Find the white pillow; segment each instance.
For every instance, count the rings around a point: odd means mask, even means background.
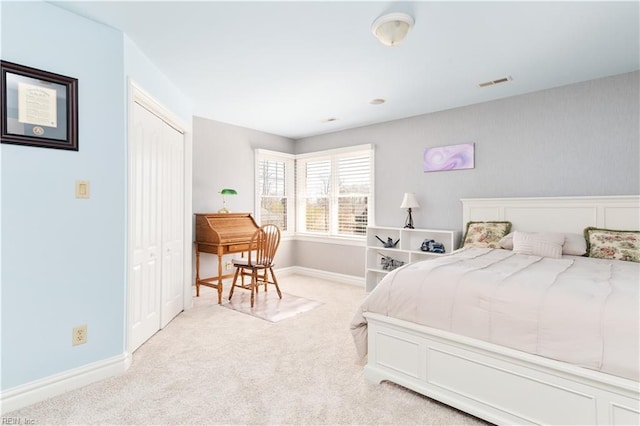
[[[582,234],[567,233],[565,234],[558,234],[564,236],[564,243],[562,247],[562,255],[572,255],[581,256],[587,253],[587,249],[586,240]],[[509,233],[499,241],[500,248],[511,250],[513,249],[513,233]]]
[[[515,230],[513,238],[513,251],[520,254],[532,255],[537,256],[553,258],[561,258],[562,254],[562,249],[564,241],[564,235],[556,233],[528,233],[516,231]]]
[[[513,232],[511,232],[506,235],[500,239],[498,243],[501,248],[508,250],[513,250]]]
[[[578,234],[568,233],[570,234],[564,234],[565,238],[562,253],[566,255],[572,255],[581,256],[587,254],[587,244],[584,235]]]

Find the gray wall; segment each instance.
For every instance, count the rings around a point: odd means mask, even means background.
[[[232,188],[238,190],[238,195],[226,197],[227,208],[234,212],[254,212],[254,149],[266,149],[293,154],[294,141],[287,138],[197,117],[193,117],[193,213],[203,213],[216,212],[222,207],[222,199],[219,191],[223,188]],[[292,241],[283,241],[276,259],[278,267],[293,266]],[[201,276],[215,275],[217,271],[215,256],[203,254],[201,264]]]
[[[219,209],[219,199],[215,192],[225,185],[241,191],[234,209],[253,211],[253,148],[264,148],[297,154],[368,143],[375,144],[375,224],[382,226],[403,226],[407,212],[399,208],[404,192],[416,192],[421,207],[413,212],[416,228],[461,229],[461,197],[483,197],[597,195],[640,194],[640,98],[640,71],[480,104],[349,130],[291,141],[284,138],[201,119],[194,120],[194,211]],[[298,240],[287,262],[300,266],[349,275],[364,276],[364,248]],[[422,172],[422,154],[425,147],[475,142],[475,169],[428,173]]]
[[[403,226],[406,213],[399,208],[404,192],[415,192],[422,207],[414,212],[415,227],[453,229],[460,229],[462,213],[459,198],[469,197],[550,196],[583,195],[619,195],[640,193],[639,107],[640,71],[514,97],[366,127],[303,139],[296,142],[296,154],[363,143],[374,143],[376,152],[375,177],[376,224],[383,226]],[[475,141],[475,169],[429,173],[422,172],[423,148]]]
[[[365,263],[364,241],[360,246],[313,242],[314,241],[296,241],[294,256],[293,260],[295,265],[308,268],[325,271],[357,277],[364,277]]]

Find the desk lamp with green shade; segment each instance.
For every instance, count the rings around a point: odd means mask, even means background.
[[[225,188],[220,191],[221,196],[222,194],[223,203],[223,207],[217,212],[220,213],[229,213],[229,211],[226,207],[226,204],[225,195],[237,195],[237,191],[233,189]]]

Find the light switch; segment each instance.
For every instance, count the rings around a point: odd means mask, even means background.
[[[90,188],[89,181],[83,181],[80,180],[76,181],[76,198],[89,198],[90,194]]]

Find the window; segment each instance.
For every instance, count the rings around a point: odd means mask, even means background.
[[[256,215],[257,222],[262,225],[267,224],[276,224],[283,233],[292,233],[294,228],[294,172],[294,157],[291,155],[263,150],[256,150]]]
[[[256,192],[256,221],[261,224],[271,223],[279,226],[284,233],[294,233],[294,222],[296,232],[311,235],[331,237],[361,237],[365,235],[370,216],[369,205],[372,201],[373,187],[373,150],[371,144],[353,147],[298,155],[293,155],[264,150],[256,150],[255,160]]]
[[[296,156],[297,177],[297,202],[298,232],[330,236],[361,236],[365,234],[369,216],[369,205],[372,195],[373,151],[370,145],[348,148]]]

